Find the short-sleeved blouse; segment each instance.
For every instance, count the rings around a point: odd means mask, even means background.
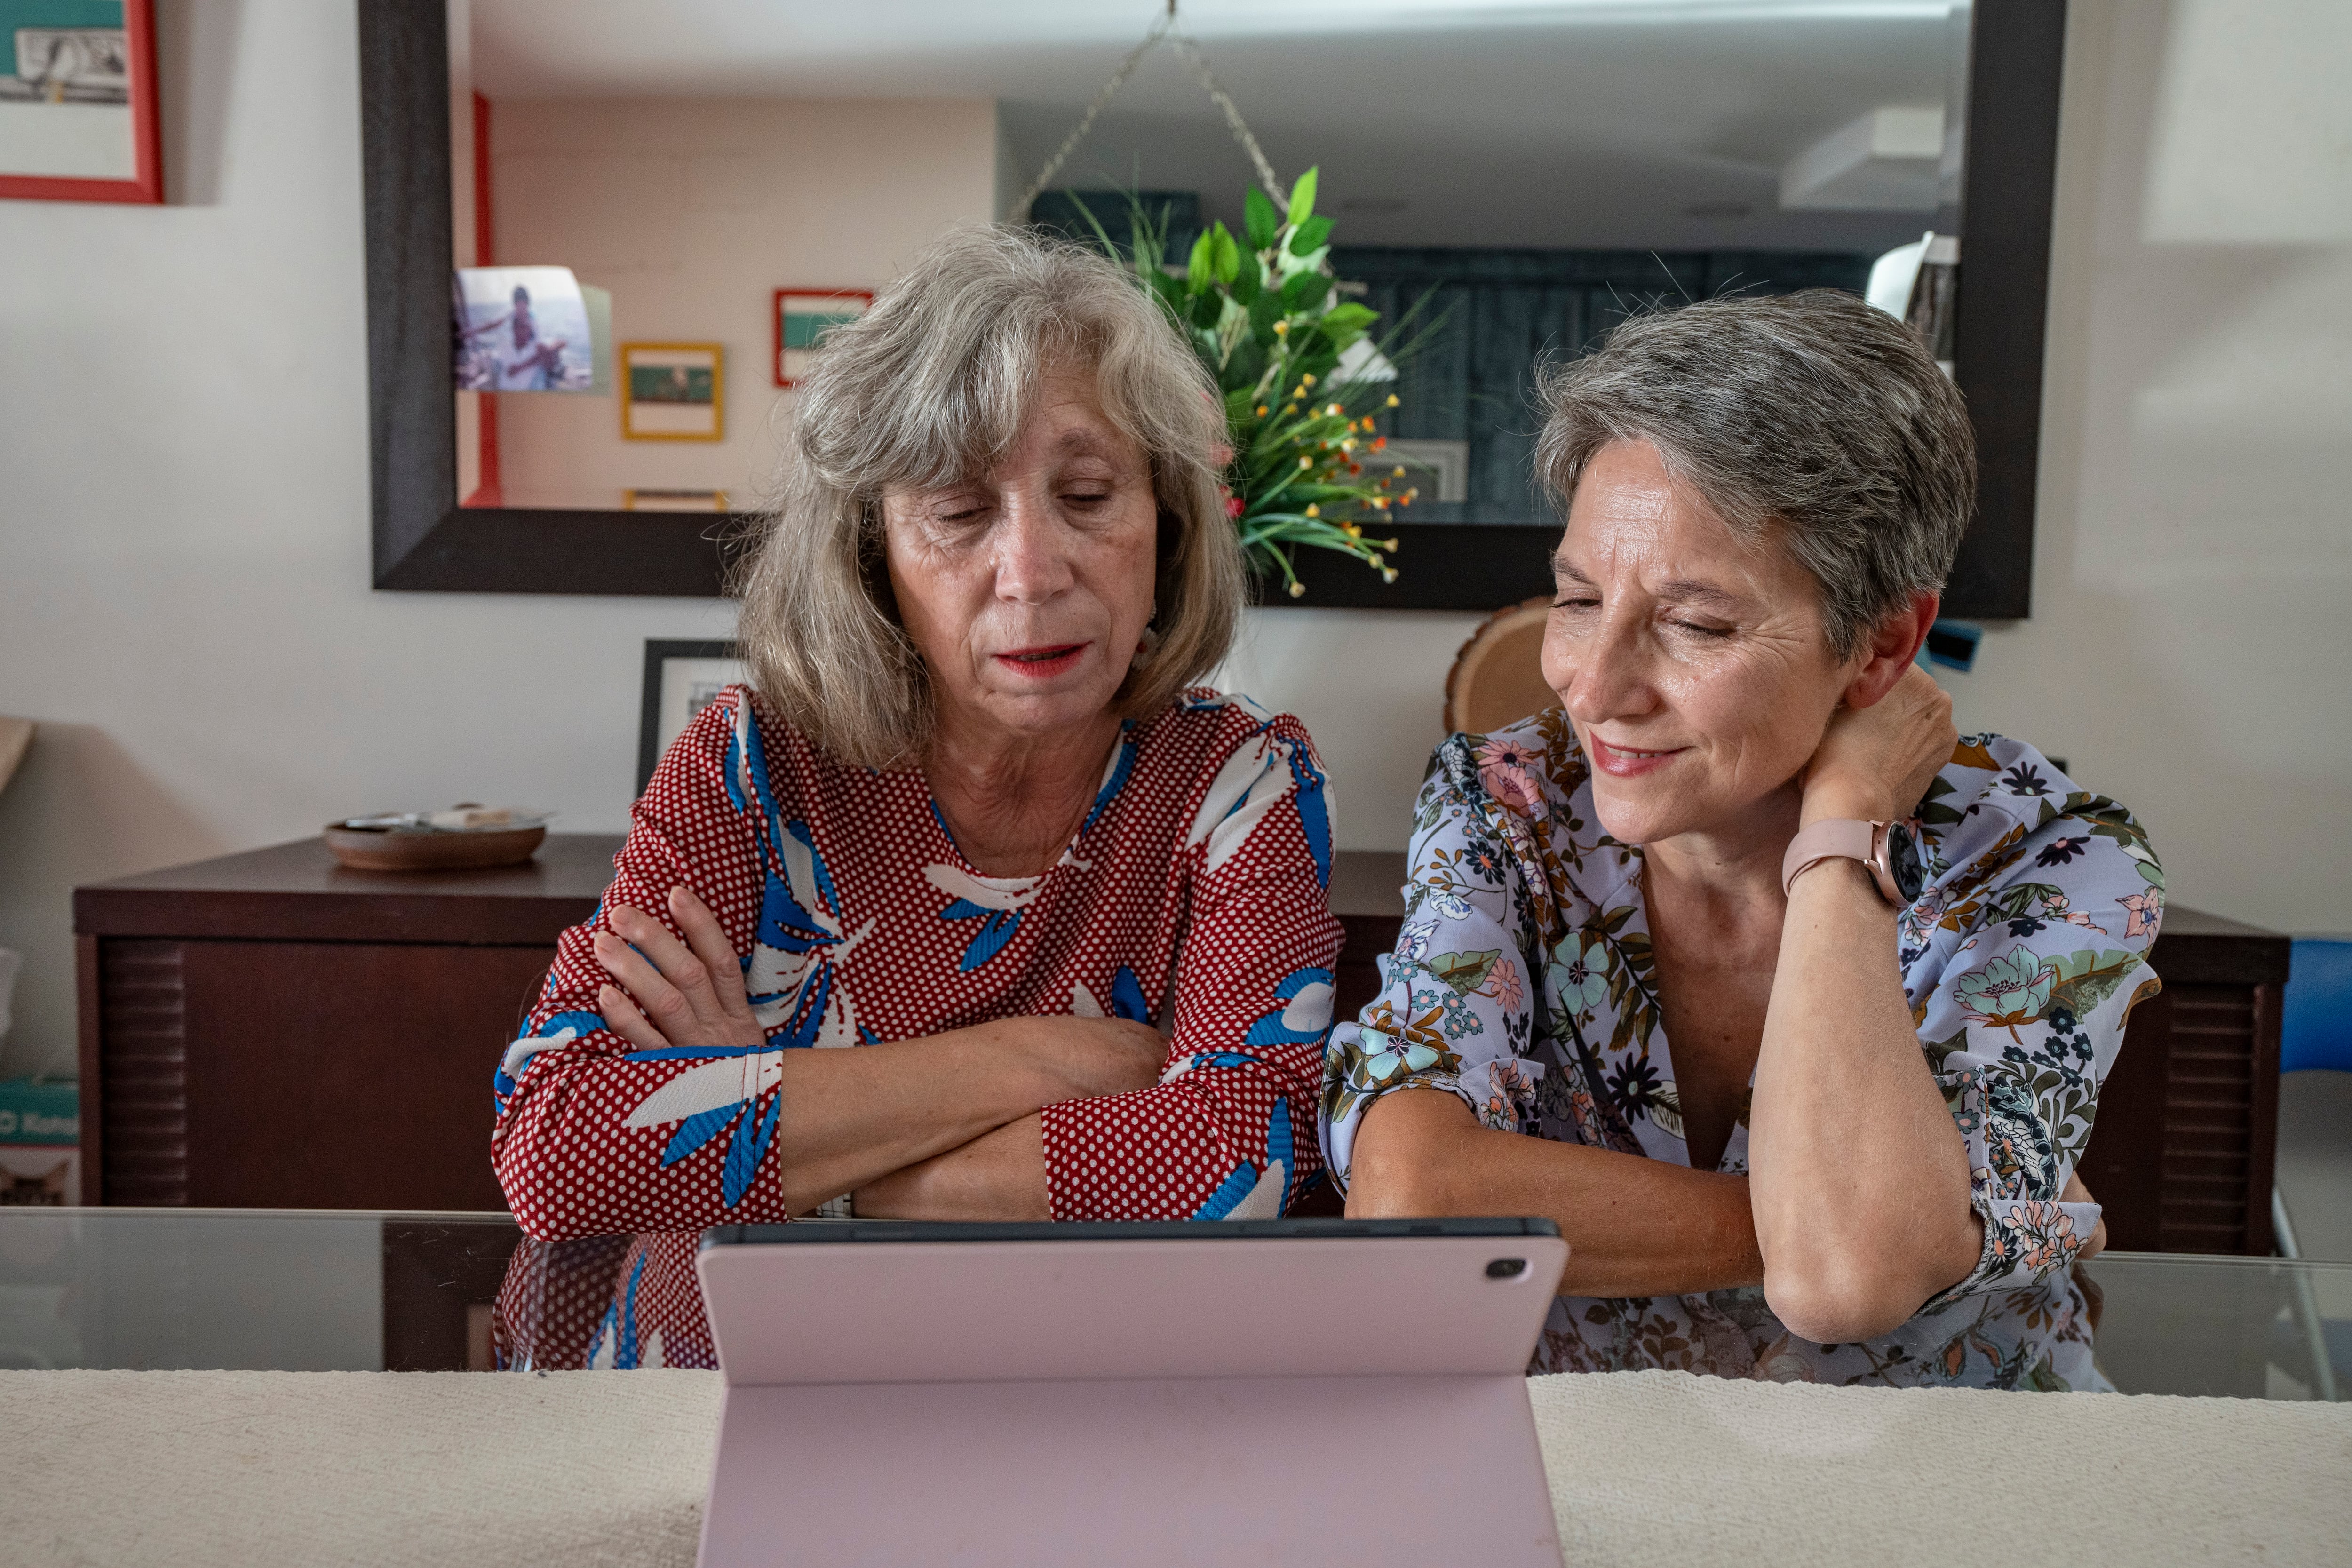
[[[707,706],[672,746],[639,802],[610,888],[591,921],[562,934],[547,984],[498,1071],[494,1163],[518,1221],[539,1242],[644,1232],[610,1271],[603,1320],[586,1354],[595,1364],[712,1364],[691,1258],[701,1226],[786,1220],[777,1142],[782,1052],[923,1037],[996,1018],[1041,1015],[1113,1016],[1156,1023],[1173,1037],[1157,1088],[1045,1108],[1043,1139],[1052,1213],[1059,1219],[1244,1218],[1278,1215],[1322,1173],[1311,1126],[1340,929],[1328,910],[1331,794],[1305,730],[1238,697],[1194,689],[1155,716],[1124,723],[1085,822],[1057,863],[1038,877],[982,876],[958,852],[919,772],[852,768],[827,758],[740,686]],[[641,1051],[606,1027],[595,998],[606,977],[591,947],[612,908],[626,903],[668,923],[667,892],[683,882],[714,911],[741,960],[762,1042]],[[569,1342],[562,1325],[541,1324],[541,1342]]]
[[[1972,1272],[1889,1336],[1830,1347],[1792,1339],[1755,1287],[1678,1297],[1557,1300],[1535,1361],[1539,1372],[1667,1367],[1779,1381],[2094,1387],[2083,1298],[2067,1268],[2097,1223],[2098,1206],[2060,1201],[2091,1130],[2099,1084],[2117,1054],[2128,1009],[2159,987],[2146,961],[2163,910],[2163,877],[2140,826],[2116,802],[2079,790],[2032,747],[1991,734],[1963,737],[1922,807],[1928,886],[1899,917],[1897,962],[1923,1053],[1965,1139],[1984,1248]],[[1490,1127],[1687,1164],[1672,1051],[1663,1027],[1643,900],[1641,847],[1614,841],[1598,823],[1587,763],[1564,713],[1555,710],[1489,736],[1455,736],[1440,747],[1417,805],[1404,927],[1374,1002],[1331,1031],[1320,1129],[1329,1166],[1344,1187],[1358,1125],[1374,1099],[1409,1086],[1454,1091]],[[1718,1169],[1745,1173],[1749,1142],[1744,1106]]]

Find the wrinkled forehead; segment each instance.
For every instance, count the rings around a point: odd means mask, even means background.
[[[1584,584],[1674,599],[1810,604],[1816,596],[1811,578],[1790,552],[1784,526],[1769,521],[1756,526],[1727,520],[1689,477],[1675,472],[1651,446],[1612,443],[1595,457],[1580,477],[1550,564],[1560,584]]]

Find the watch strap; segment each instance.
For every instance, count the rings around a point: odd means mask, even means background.
[[[1875,840],[1879,823],[1859,819],[1824,819],[1802,827],[1791,841],[1784,856],[1782,869],[1784,895],[1789,892],[1798,874],[1824,859],[1843,858],[1854,859],[1873,868],[1875,881]]]

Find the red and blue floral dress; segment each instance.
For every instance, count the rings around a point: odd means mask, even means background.
[[[1056,864],[1038,877],[982,876],[958,851],[920,772],[854,768],[826,758],[741,686],[707,706],[671,748],[638,803],[609,889],[592,920],[565,932],[541,994],[497,1071],[493,1162],[528,1242],[510,1270],[497,1328],[509,1363],[541,1366],[715,1365],[692,1259],[703,1226],[787,1220],[779,1173],[793,1155],[777,1139],[782,1054],[927,1036],[997,1018],[1044,1014],[1154,1021],[1171,1038],[1170,1058],[1156,1088],[1045,1107],[1041,1121],[1051,1209],[1056,1220],[1274,1217],[1321,1178],[1314,1116],[1341,929],[1327,909],[1332,833],[1330,789],[1304,728],[1240,698],[1196,689],[1157,715],[1124,723],[1088,815]],[[739,955],[762,1040],[643,1051],[606,1027],[595,1000],[607,977],[591,948],[611,909],[627,904],[668,923],[667,894],[690,886],[719,920]]]

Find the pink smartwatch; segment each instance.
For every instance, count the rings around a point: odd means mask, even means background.
[[[1809,868],[1829,858],[1846,858],[1860,861],[1868,868],[1882,897],[1894,908],[1906,908],[1918,898],[1926,883],[1925,865],[1919,851],[1916,822],[1828,819],[1807,826],[1796,835],[1784,856],[1782,870],[1784,894],[1789,891],[1797,877]]]

